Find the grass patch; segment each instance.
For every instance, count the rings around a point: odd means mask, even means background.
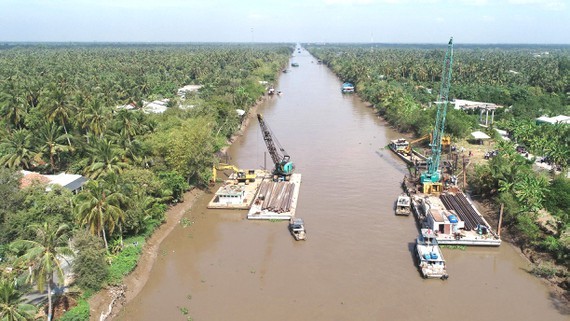
[[[85,298],[81,298],[78,302],[77,306],[76,306],[72,308],[63,315],[59,320],[62,321],[88,321],[90,317],[90,308],[88,303]]]
[[[111,285],[117,285],[122,283],[123,277],[129,274],[136,266],[140,257],[145,240],[144,236],[137,236],[135,237],[131,237],[124,240],[125,247],[121,252],[112,259],[109,268],[109,274],[107,278],[107,283]]]
[[[531,272],[534,275],[548,279],[553,278],[558,272],[558,270],[555,265],[554,265],[550,263],[542,263],[532,267]]]

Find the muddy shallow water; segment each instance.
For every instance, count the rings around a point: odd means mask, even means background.
[[[247,221],[244,211],[207,210],[206,206],[213,194],[207,194],[194,205],[191,213],[185,214],[194,224],[185,228],[178,226],[162,243],[148,282],[136,298],[128,304],[115,320],[230,320],[234,321],[271,320],[482,320],[568,320],[568,316],[558,311],[545,283],[527,273],[527,262],[507,243],[498,248],[469,248],[465,251],[444,249],[450,277],[447,281],[422,279],[414,265],[412,246],[418,232],[413,217],[395,217],[393,210],[394,202],[401,191],[399,185],[406,171],[405,165],[383,147],[398,135],[374,115],[373,111],[356,97],[339,93],[341,82],[324,66],[316,64],[316,60],[304,51],[291,59],[301,66],[281,76],[276,88],[284,93],[271,98],[258,109],[296,165],[296,171],[303,175],[297,215],[305,220],[308,241],[297,242],[289,235],[286,222]],[[263,167],[265,148],[256,119],[229,149],[230,162],[244,168]],[[268,155],[267,166],[272,166]]]

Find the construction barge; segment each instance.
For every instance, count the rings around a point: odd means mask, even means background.
[[[411,205],[414,216],[422,227],[434,231],[436,241],[441,245],[500,246],[501,242],[500,236],[492,230],[490,225],[476,208],[472,201],[461,191],[457,188],[450,189],[438,195],[418,193],[412,183],[404,180],[404,188],[411,198]]]
[[[270,176],[269,171],[258,169],[254,171],[255,177],[253,181],[248,181],[244,183],[236,183],[237,180],[236,173],[232,173],[220,188],[216,192],[212,200],[208,203],[207,208],[212,209],[232,209],[243,210],[251,208],[254,199],[261,184],[266,178]]]
[[[247,219],[258,220],[289,220],[294,217],[297,204],[301,181],[301,174],[297,173],[290,175],[289,181],[274,181],[268,178],[259,185],[259,190],[247,215]]]

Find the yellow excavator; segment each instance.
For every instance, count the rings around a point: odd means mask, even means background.
[[[219,163],[219,164],[213,166],[212,171],[212,178],[211,183],[214,184],[217,180],[217,171],[232,170],[233,172],[233,179],[235,179],[237,183],[242,183],[247,184],[250,182],[254,182],[256,178],[255,170],[252,169],[244,170],[230,164]]]
[[[401,153],[405,154],[406,155],[410,155],[412,151],[412,144],[417,143],[429,138],[431,142],[432,138],[432,134],[430,133],[410,142],[409,143],[408,145],[401,149]],[[441,142],[442,147],[445,148],[450,146],[451,144],[451,137],[449,136],[443,136]]]

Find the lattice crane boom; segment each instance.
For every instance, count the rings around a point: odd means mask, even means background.
[[[428,161],[428,168],[426,172],[422,174],[421,179],[422,183],[438,183],[441,179],[441,175],[439,169],[440,161],[442,150],[442,139],[444,131],[447,109],[449,101],[449,94],[451,83],[453,56],[453,38],[450,38],[443,65],[442,74],[442,79],[437,103],[436,104],[437,110],[435,126],[433,131],[431,145],[431,155]]]

